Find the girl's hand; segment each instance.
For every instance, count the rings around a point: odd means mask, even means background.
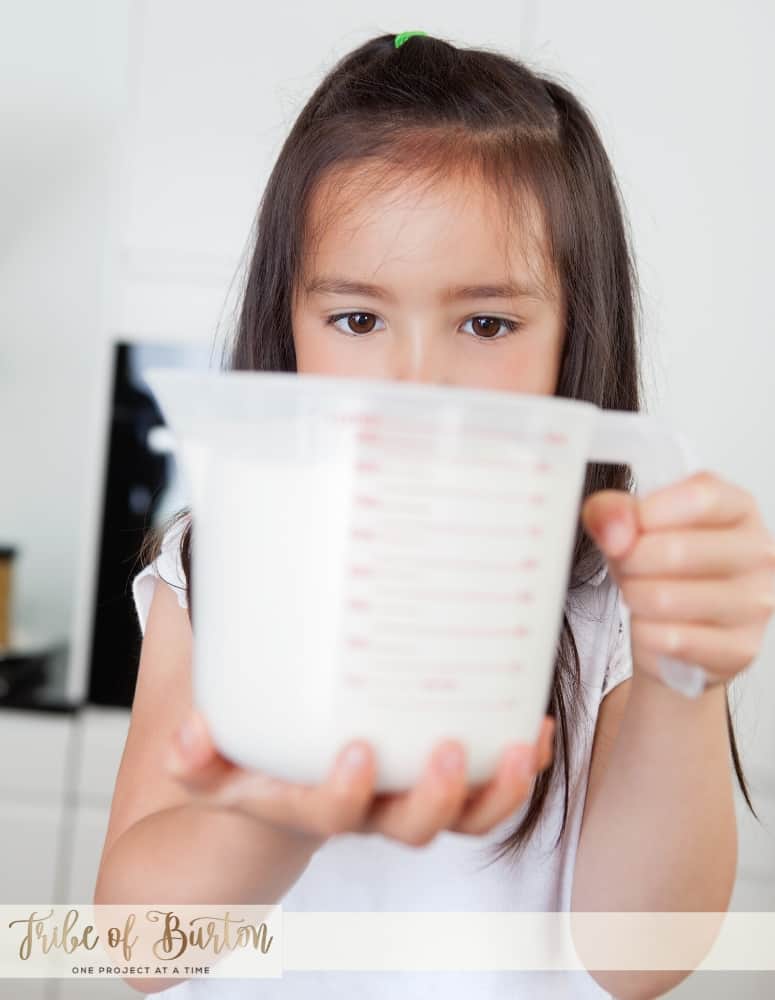
[[[343,749],[325,782],[316,786],[286,782],[254,770],[245,770],[222,757],[213,746],[205,721],[199,712],[193,711],[170,752],[167,768],[200,803],[234,809],[319,841],[320,845],[333,835],[346,832],[377,832],[410,845],[421,846],[428,844],[442,828],[468,834],[484,834],[516,810],[528,796],[536,773],[548,767],[553,757],[554,719],[546,716],[536,745],[513,744],[504,753],[497,771],[489,783],[471,786],[466,783],[462,746],[451,740],[437,746],[417,786],[402,793],[374,793],[375,766],[374,754],[368,742],[355,741]]]
[[[607,556],[610,570],[631,613],[631,636],[633,667],[661,679],[658,666],[659,654],[704,667],[708,672],[708,686],[726,683],[751,664],[758,654],[766,628],[775,607],[775,540],[769,533],[751,494],[705,470],[640,499],[624,491],[602,490],[588,497],[582,509],[583,526]]]

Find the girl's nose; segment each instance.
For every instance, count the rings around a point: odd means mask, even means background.
[[[397,337],[393,349],[393,356],[391,360],[392,377],[400,381],[411,381],[433,383],[444,383],[449,381],[445,355],[441,344],[435,343],[421,332]]]

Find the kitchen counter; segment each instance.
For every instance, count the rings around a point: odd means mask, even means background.
[[[44,665],[42,678],[24,689],[0,697],[0,710],[7,708],[42,712],[69,713],[76,712],[86,704],[85,699],[74,699],[67,693],[67,674],[70,652],[69,642],[63,641],[52,646],[49,656]]]

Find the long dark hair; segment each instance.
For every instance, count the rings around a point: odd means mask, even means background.
[[[320,236],[309,228],[308,209],[312,194],[329,171],[367,164],[387,181],[403,172],[431,183],[455,170],[476,172],[502,197],[508,219],[525,218],[531,198],[540,206],[551,266],[564,292],[566,330],[556,396],[589,401],[604,409],[641,410],[640,329],[641,307],[626,217],[616,177],[590,114],[567,88],[518,60],[493,51],[459,48],[433,36],[414,36],[396,49],[392,33],[372,38],[339,60],[311,95],[285,141],[261,199],[255,223],[255,240],[235,332],[221,362],[224,369],[297,371],[292,330],[292,305],[311,243]],[[584,710],[579,659],[566,601],[547,713],[556,720],[553,764],[537,778],[519,826],[497,845],[493,860],[507,853],[516,859],[537,824],[561,765],[564,784],[563,821],[554,847],[560,843],[567,821],[571,753]],[[567,600],[605,565],[602,555],[578,521]],[[633,483],[629,467],[589,464],[582,497],[602,489],[631,490]],[[187,508],[172,519],[189,518],[181,539],[181,556],[191,598],[191,518]],[[736,775],[749,809],[754,813],[741,767],[727,698],[727,725]],[[145,561],[157,555],[166,526],[154,533]]]

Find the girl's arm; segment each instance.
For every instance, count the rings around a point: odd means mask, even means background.
[[[128,737],[120,765],[94,895],[94,904],[195,903],[273,903],[279,901],[301,874],[323,839],[262,823],[259,818],[229,809],[197,803],[163,768],[174,730],[191,708],[191,632],[186,615],[169,586],[155,586],[142,651]],[[126,980],[140,992],[158,992],[181,979]]]
[[[737,864],[737,833],[726,700],[728,683],[755,661],[775,605],[775,542],[751,493],[705,469],[640,498],[623,491],[602,490],[588,497],[582,509],[583,525],[606,555],[613,578],[630,613],[633,677],[604,699],[599,716],[573,886],[572,910],[652,913],[681,912],[718,914],[707,922],[718,934],[733,893]],[[594,972],[602,987],[626,999],[659,996],[686,977],[687,971]],[[660,657],[666,655],[706,668],[710,684],[695,701],[661,683]],[[713,945],[710,936],[696,965]]]
[[[602,702],[595,736],[589,782],[574,876],[571,911],[652,912],[700,911],[726,912],[734,886],[737,862],[737,837],[723,685],[708,688],[696,701],[678,694],[644,671],[635,671],[632,678],[619,684]],[[686,978],[690,971],[589,971],[604,989],[625,1000],[660,996]]]

